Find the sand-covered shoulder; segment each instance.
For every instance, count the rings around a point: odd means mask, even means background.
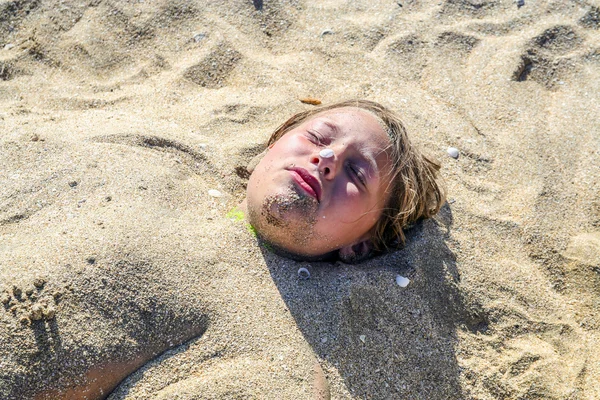
[[[0,398],[221,399],[241,398],[318,399],[600,399],[600,97],[600,4],[596,1],[469,0],[333,1],[300,0],[228,1],[89,1],[21,0],[0,3]],[[244,198],[247,164],[259,152],[272,130],[295,112],[312,108],[298,99],[313,96],[326,104],[350,98],[365,98],[381,102],[401,114],[412,138],[428,154],[441,160],[449,198],[438,217],[410,229],[406,248],[356,266],[293,262],[269,253],[231,210]],[[412,280],[405,289],[396,284],[397,274]],[[448,146],[459,149],[458,160],[447,156]],[[309,270],[311,279],[298,279],[298,268]]]

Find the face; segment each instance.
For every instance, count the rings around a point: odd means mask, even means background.
[[[326,111],[313,116],[286,134],[273,144],[251,175],[247,191],[248,220],[266,240],[292,253],[310,256],[317,256],[358,243],[370,237],[371,230],[380,217],[388,198],[387,189],[390,183],[391,163],[388,152],[390,140],[376,117],[365,110],[350,107]]]

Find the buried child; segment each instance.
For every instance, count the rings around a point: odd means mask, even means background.
[[[294,115],[272,134],[258,164],[253,169],[247,188],[247,197],[241,206],[258,235],[280,254],[297,259],[340,259],[346,262],[359,262],[374,253],[404,242],[403,229],[421,218],[427,218],[437,213],[445,200],[444,190],[438,179],[439,165],[427,158],[411,144],[401,120],[393,113],[378,103],[364,100],[350,100]]]

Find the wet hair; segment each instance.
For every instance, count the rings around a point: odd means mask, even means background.
[[[379,220],[372,229],[371,241],[375,251],[382,251],[403,245],[405,241],[404,230],[420,219],[431,217],[437,213],[445,201],[445,190],[440,181],[439,172],[440,164],[422,154],[410,141],[403,123],[396,114],[384,106],[376,102],[365,100],[349,100],[297,113],[276,129],[269,139],[267,145],[271,145],[288,132],[296,127],[309,118],[325,111],[346,107],[353,107],[368,111],[377,118],[390,139],[389,155],[392,161],[391,184],[387,191],[389,197]]]

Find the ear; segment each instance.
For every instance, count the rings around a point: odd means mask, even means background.
[[[343,247],[338,250],[338,255],[340,260],[345,263],[352,264],[358,263],[368,258],[371,254],[374,247],[370,237],[367,237],[353,244],[349,245]]]

